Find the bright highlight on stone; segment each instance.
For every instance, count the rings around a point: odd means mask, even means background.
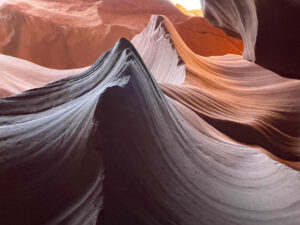
[[[173,2],[175,4],[179,4],[185,8],[185,9],[190,10],[201,9],[201,5],[200,0],[171,0],[171,2]]]

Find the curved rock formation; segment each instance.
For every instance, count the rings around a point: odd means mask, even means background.
[[[77,68],[91,65],[100,55],[112,47],[117,40],[121,37],[132,39],[134,35],[140,33],[147,24],[152,14],[162,14],[168,16],[176,26],[180,27],[180,31],[184,36],[184,40],[195,52],[206,56],[211,55],[220,55],[228,53],[241,54],[243,46],[241,41],[235,39],[225,35],[223,31],[212,26],[202,18],[191,18],[182,14],[174,5],[165,0],[143,0],[135,1],[131,0],[123,1],[86,1],[80,0],[72,1],[18,0],[7,0],[4,4],[0,6],[0,53],[24,59],[46,67],[61,69],[66,69]],[[202,23],[202,29],[196,25]],[[204,48],[203,41],[207,42]]]
[[[300,107],[299,102],[300,81],[283,78],[272,72],[245,60],[240,56],[232,55],[209,57],[202,57],[193,53],[185,44],[170,21],[166,18],[158,16],[153,16],[152,21],[145,31],[131,40],[139,52],[147,52],[151,55],[141,54],[146,64],[150,66],[149,59],[153,56],[152,52],[160,52],[164,54],[160,57],[153,57],[150,68],[160,68],[164,58],[171,59],[171,55],[175,60],[169,62],[174,62],[173,66],[164,62],[165,68],[175,68],[177,61],[185,65],[186,71],[184,83],[174,83],[177,76],[183,77],[182,73],[174,71],[168,74],[162,69],[160,75],[164,74],[172,79],[162,81],[157,71],[153,74],[161,83],[161,87],[165,94],[190,108],[207,122],[230,137],[240,142],[261,147],[268,150],[267,154],[275,159],[299,169],[299,149]],[[171,43],[175,47],[177,55],[168,53],[165,43]],[[167,33],[154,40],[153,35],[157,35],[162,29]],[[150,38],[151,42],[147,42]]]
[[[0,168],[1,192],[0,211],[1,224],[97,224],[142,224],[182,224],[186,225],[203,224],[288,224],[295,225],[299,222],[300,202],[300,184],[299,173],[269,158],[259,150],[236,143],[216,131],[183,105],[164,96],[155,80],[132,45],[126,39],[121,39],[112,50],[106,53],[92,66],[84,72],[64,79],[40,88],[27,91],[19,95],[0,100],[0,151],[1,161]],[[206,133],[200,130],[206,128]]]
[[[4,97],[17,94],[30,89],[43,86],[46,84],[74,74],[79,73],[87,69],[85,68],[65,70],[59,70],[46,68],[24,60],[13,57],[0,54],[0,69],[1,67],[0,76],[0,97]]]
[[[173,45],[168,33],[166,29],[163,25],[164,18],[160,16],[152,16],[150,21],[147,27],[143,31],[143,32],[137,35],[132,39],[132,43],[138,51],[148,68],[154,75],[157,82],[164,83],[180,84],[184,82],[185,78],[185,67],[184,63],[177,53],[176,49]]]
[[[162,25],[163,17],[158,17],[154,16],[149,23],[146,29],[141,33],[135,36],[132,41],[142,57],[148,68],[154,75],[158,82],[166,82],[176,84],[181,84],[185,79],[185,65],[178,55],[176,50],[174,48],[167,32]],[[80,73],[88,68],[84,68],[65,70],[61,70],[51,69],[37,65],[27,61],[4,55],[0,55],[0,67],[4,69],[0,73],[0,97],[5,97],[18,94],[26,90],[39,87],[51,82],[73,74]]]
[[[273,22],[268,21],[272,12],[262,15],[265,0],[250,1],[229,0],[227,5],[218,1],[205,0],[205,15],[212,23],[223,28],[229,35],[242,38],[245,44],[244,57],[279,72],[280,75],[245,59],[241,56],[227,53],[242,53],[241,41],[230,37],[210,25],[202,18],[195,18],[182,15],[167,1],[156,0],[148,1],[104,0],[100,1],[64,0],[51,1],[31,0],[26,2],[19,0],[10,0],[0,7],[0,51],[52,67],[69,68],[88,66],[95,57],[109,48],[121,35],[132,39],[131,43],[123,37],[91,66],[77,69],[61,70],[46,68],[24,60],[0,54],[0,97],[12,96],[0,99],[0,224],[27,225],[53,224],[90,225],[234,225],[300,225],[300,81],[283,77],[294,76],[296,54],[287,55],[289,47],[280,57],[276,49],[270,49],[281,39],[276,37],[272,41],[264,29],[269,22],[272,30]],[[147,27],[140,33],[151,13],[166,13],[171,19],[164,16],[152,16]],[[285,36],[292,42],[296,36],[291,32]],[[288,0],[287,9],[294,3],[296,9],[298,3]],[[274,8],[280,6],[281,1],[275,0]],[[287,18],[295,18],[293,9]],[[263,58],[273,52],[274,58]],[[284,34],[279,27],[276,34]],[[289,43],[278,44],[279,49]],[[283,56],[289,57],[275,64]]]
[[[191,17],[186,21],[181,23],[175,24],[175,26],[183,40],[192,51],[200,55],[205,56],[212,56],[230,54],[236,54],[241,55],[243,51],[243,43],[239,40],[235,38],[232,38],[219,31],[216,27],[211,26],[206,20],[200,17]]]
[[[241,143],[262,147],[262,151],[274,159],[299,170],[299,140],[300,114],[299,97],[300,85],[299,81],[282,78],[274,73],[245,60],[241,57],[236,55],[229,55],[217,57],[202,57],[193,53],[185,44],[170,21],[162,16],[153,16],[147,28],[140,34],[134,37],[132,41],[148,67],[160,85],[165,94],[191,109],[208,123],[231,138]],[[61,71],[57,76],[63,76],[68,71]],[[15,73],[19,81],[19,73]]]
[[[202,0],[204,8],[204,15],[206,19],[214,25],[223,29],[228,34],[233,36],[242,38],[245,46],[243,56],[247,59],[273,71],[283,76],[293,78],[300,78],[299,73],[300,69],[299,58],[300,47],[299,43],[300,37],[300,2],[293,0],[274,0],[271,4],[266,0],[232,0],[226,1],[226,5],[222,0]]]

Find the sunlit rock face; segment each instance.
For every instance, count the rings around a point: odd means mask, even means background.
[[[197,0],[191,1],[186,1],[174,0],[170,0],[180,11],[187,15],[192,16],[201,16],[202,18],[203,14],[201,8],[201,2]]]
[[[42,66],[59,69],[66,69],[82,67],[91,65],[100,55],[112,47],[120,37],[125,37],[128,39],[132,39],[134,35],[141,32],[148,22],[152,14],[162,14],[168,16],[175,25],[179,27],[179,32],[183,34],[184,41],[197,53],[205,56],[212,55],[220,55],[228,53],[232,53],[241,54],[243,46],[241,41],[235,39],[227,36],[219,29],[213,27],[201,18],[192,19],[182,14],[173,4],[168,1],[153,0],[141,1],[51,1],[32,0],[28,1],[18,0],[8,0],[0,8],[0,53],[28,60]],[[194,25],[201,22],[204,26],[196,26]],[[201,43],[205,41],[205,46]]]
[[[260,0],[256,1],[252,0],[247,1],[239,0],[228,0],[225,5],[223,1],[215,0],[203,0],[205,18],[214,25],[223,29],[226,33],[235,37],[239,36],[243,41],[245,46],[243,55],[245,58],[284,76],[292,78],[300,78],[299,73],[300,68],[299,59],[300,45],[298,44],[300,39],[300,2],[292,0],[276,0],[271,3],[266,0]]]
[[[176,6],[180,11],[189,16],[196,16],[203,17],[203,14],[201,9],[188,10],[186,9],[182,6],[180,4],[176,4]]]
[[[149,21],[130,41],[121,37],[93,63],[77,69],[51,69],[16,57],[0,55],[0,193],[0,224],[33,225],[49,224],[94,225],[154,225],[201,225],[298,225],[300,220],[300,119],[300,80],[287,78],[252,62],[240,55],[230,53],[237,51],[240,41],[230,38],[202,18],[183,17],[183,22],[175,23],[163,15],[149,15]],[[136,6],[136,14],[132,14],[112,1],[101,1],[109,15],[118,10],[120,18],[142,15],[146,10],[141,2],[129,2],[131,6]],[[131,20],[119,21],[112,15],[105,25],[121,23],[134,26]],[[67,4],[62,1],[41,1],[40,4]],[[65,11],[66,15],[72,15],[76,7]],[[82,20],[82,27],[90,19],[87,15]],[[200,45],[201,55],[196,53],[195,48]],[[162,2],[162,8],[168,9],[167,3]],[[184,39],[198,41],[197,45]],[[27,45],[28,51],[36,46]],[[101,4],[93,1],[84,4]],[[171,5],[170,12],[177,9]],[[69,55],[63,55],[67,62]],[[45,21],[54,20],[52,16]]]

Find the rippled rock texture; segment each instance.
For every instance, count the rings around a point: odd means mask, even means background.
[[[243,55],[245,58],[273,71],[283,76],[293,78],[300,78],[300,66],[299,62],[300,58],[299,54],[300,50],[300,2],[295,0],[275,0],[271,3],[267,0],[228,0],[225,5],[223,0],[203,0],[205,18],[214,25],[223,29],[230,35],[235,37],[239,37],[243,40],[245,47]]]
[[[24,60],[1,54],[0,63],[4,68],[0,73],[0,130],[0,224],[35,225],[45,224],[162,225],[196,225],[201,224],[216,225],[298,225],[300,221],[300,140],[300,81],[283,76],[247,60],[247,54],[257,55],[256,51],[250,52],[245,41],[245,60],[241,55],[232,54],[237,45],[233,44],[227,52],[227,44],[219,44],[220,48],[229,54],[211,56],[196,54],[183,39],[185,32],[165,16],[153,15],[146,27],[129,41],[123,37],[117,41],[112,49],[104,53],[93,65],[77,69],[58,70],[46,68]],[[117,7],[116,1],[102,1],[108,12]],[[212,43],[203,41],[203,47],[214,51]],[[186,29],[196,21],[192,17],[185,21]],[[142,8],[143,4],[137,1],[136,8]],[[222,33],[223,42],[230,39]],[[125,7],[118,11],[128,13]],[[198,30],[204,29],[201,22]],[[88,4],[100,4],[92,1]]]

